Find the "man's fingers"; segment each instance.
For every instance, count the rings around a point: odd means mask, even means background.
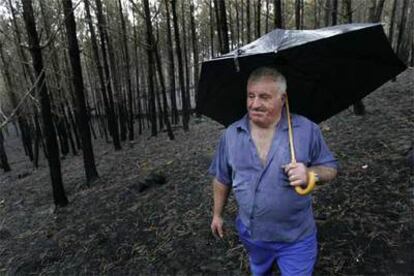
[[[288,172],[295,168],[297,167],[297,163],[290,163],[288,164],[282,165],[283,170],[284,168],[285,173],[290,173]]]
[[[293,186],[299,186],[306,185],[305,181],[303,180],[298,179],[296,180],[290,181],[290,185]]]
[[[217,229],[219,237],[222,238],[224,237],[224,232],[222,227],[220,225]]]
[[[224,236],[224,234],[223,227],[219,225],[213,224],[211,226],[212,233],[217,239],[218,237],[223,238]]]

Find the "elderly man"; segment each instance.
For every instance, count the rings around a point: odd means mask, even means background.
[[[222,238],[224,234],[222,214],[230,190],[233,189],[239,209],[236,225],[240,239],[248,252],[251,270],[254,275],[265,275],[270,274],[273,264],[277,263],[282,275],[311,275],[317,255],[316,227],[312,212],[311,197],[298,195],[294,188],[299,185],[303,187],[307,185],[309,172],[316,176],[318,184],[332,180],[336,175],[336,161],[324,142],[319,126],[299,115],[292,115],[292,123],[297,163],[291,163],[289,150],[288,123],[284,106],[286,99],[286,81],[283,75],[273,68],[263,66],[251,73],[247,86],[247,113],[243,118],[229,126],[221,138],[214,158],[209,170],[214,177],[213,183],[214,203],[213,217],[211,227],[212,233]]]

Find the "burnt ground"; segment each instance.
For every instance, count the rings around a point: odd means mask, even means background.
[[[210,178],[206,170],[223,127],[206,119],[192,119],[190,132],[186,133],[180,128],[175,129],[176,141],[170,142],[165,132],[151,139],[148,131],[132,142],[125,142],[121,151],[116,152],[102,139],[93,141],[100,179],[87,188],[84,183],[83,163],[81,156],[62,158],[63,181],[70,203],[66,208],[54,209],[48,170],[44,159],[39,169],[34,170],[23,153],[20,142],[11,128],[6,140],[6,148],[13,171],[0,174],[0,275],[138,275],[192,275],[196,274],[215,275],[232,275],[249,274],[246,253],[238,241],[233,224],[236,208],[232,197],[226,209],[227,237],[223,240],[217,240],[210,234],[211,204]],[[389,82],[366,98],[367,114],[363,117],[354,116],[350,108],[320,125],[327,141],[342,166],[336,180],[314,192],[314,205],[319,231],[320,253],[315,275],[406,275],[414,274],[414,241],[413,230],[414,176],[407,162],[406,155],[413,142],[414,70],[408,69],[394,82]],[[139,184],[152,172],[161,172],[168,182],[162,185],[154,184],[139,194]]]

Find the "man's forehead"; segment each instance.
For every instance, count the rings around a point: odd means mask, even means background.
[[[247,86],[247,92],[249,93],[253,92],[258,93],[272,94],[271,93],[277,92],[277,86],[276,82],[272,81],[273,82],[263,81],[255,81],[253,82],[249,82]]]

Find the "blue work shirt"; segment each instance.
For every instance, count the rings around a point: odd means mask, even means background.
[[[284,110],[280,120],[275,129],[275,134],[264,166],[261,162],[256,147],[251,137],[248,114],[229,126],[221,138],[214,158],[208,171],[221,183],[232,187],[239,209],[239,217],[248,230],[253,240],[286,242],[295,242],[315,233],[316,227],[312,211],[312,201],[310,195],[304,196],[298,195],[290,184],[287,176],[282,166],[291,163],[288,133],[288,124]],[[292,114],[293,139],[297,162],[304,163],[307,167],[319,165],[336,168],[338,164],[323,139],[319,126],[302,116]]]

